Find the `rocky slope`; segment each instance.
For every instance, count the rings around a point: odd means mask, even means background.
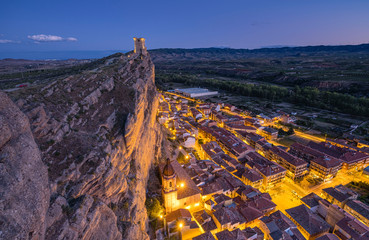
[[[34,211],[24,213],[30,223],[26,226],[20,223],[19,229],[13,230],[5,226],[13,220],[9,219],[3,220],[5,215],[0,213],[0,229],[3,233],[14,232],[20,236],[25,232],[30,239],[147,239],[147,217],[145,205],[146,188],[149,170],[152,162],[160,156],[162,141],[161,132],[155,120],[158,101],[154,80],[154,67],[149,55],[130,55],[116,54],[102,60],[98,67],[82,73],[56,80],[16,100],[17,105],[28,117],[34,138],[40,149],[43,163],[38,163],[38,169],[33,172],[37,177],[30,177],[34,183],[28,183],[26,178],[8,180],[19,181],[19,192],[28,184],[32,184],[35,189],[29,189],[35,196],[29,198],[42,201]],[[40,154],[33,143],[35,160],[27,159],[27,161],[40,162]],[[6,137],[0,141],[1,153],[8,144],[10,137]],[[22,129],[27,133],[27,120],[23,117],[24,125]],[[24,202],[28,197],[14,199],[15,202]],[[10,169],[15,171],[16,166],[9,166]],[[18,215],[10,214],[18,221]],[[46,174],[48,178],[48,187],[43,186],[47,183]],[[11,141],[19,145],[21,141]],[[33,138],[28,130],[29,139]],[[48,174],[43,170],[48,167]],[[5,192],[10,190],[6,185]],[[18,135],[23,133],[15,130]],[[1,209],[6,209],[0,204]]]

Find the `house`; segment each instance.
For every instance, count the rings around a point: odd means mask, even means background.
[[[202,211],[194,212],[193,215],[196,220],[201,226],[204,231],[213,233],[217,232],[217,227],[214,221],[210,215],[204,210],[200,210]]]
[[[312,212],[309,208],[302,204],[298,206],[293,208],[287,209],[286,210],[287,217],[291,219],[297,226],[300,231],[304,236],[306,239],[311,240],[309,239],[314,239],[329,232],[330,226],[329,224],[316,214]]]
[[[260,226],[264,233],[266,234],[265,239],[270,240],[290,239],[295,240],[305,240],[305,238],[297,228],[297,226],[285,215],[279,210],[267,216],[263,217],[260,220]]]
[[[235,111],[236,107],[230,104],[224,104],[224,109],[225,109],[232,112]]]
[[[310,160],[310,165],[309,169],[311,174],[316,176],[320,178],[324,181],[328,181],[335,177],[342,166],[342,162],[339,160],[333,157],[325,156],[321,156]]]
[[[344,205],[344,210],[345,210],[353,216],[361,221],[368,226],[369,226],[369,206],[366,204],[358,200],[348,200],[345,206]]]
[[[227,206],[231,205],[233,202],[232,198],[229,197],[223,194],[216,194],[214,195],[213,195],[212,199],[216,204],[217,205],[222,205],[226,207]]]
[[[314,212],[317,212],[317,209],[320,205],[320,201],[324,200],[313,192],[309,194],[300,199],[301,202],[311,210]]]
[[[246,154],[245,158],[246,162],[246,167],[256,170],[263,178],[263,183],[262,188],[265,189],[270,189],[270,188],[275,186],[282,182],[284,179],[286,174],[286,170],[282,167],[275,163],[268,160],[259,154],[255,152],[251,152],[247,154]]]
[[[267,153],[267,157],[270,161],[274,161],[284,167],[287,171],[286,175],[294,180],[300,178],[304,176],[308,173],[308,163],[305,161],[288,153],[279,147],[274,146],[269,149]]]
[[[342,169],[346,171],[349,170],[355,169],[356,170],[362,170],[367,162],[369,161],[369,155],[366,154],[349,148],[343,148],[336,145],[331,145],[332,141],[328,142],[317,143],[310,141],[308,144],[308,146],[327,155],[338,159],[342,161],[343,162]]]
[[[326,233],[328,234],[325,234],[315,239],[318,240],[340,240],[337,236],[331,233]]]
[[[211,232],[206,232],[202,234],[191,239],[194,240],[216,240],[212,234]]]
[[[176,225],[176,223],[180,221],[185,222],[190,222],[192,221],[192,217],[190,211],[186,209],[179,209],[170,213],[165,217],[167,223],[170,228]]]
[[[256,144],[259,140],[264,139],[263,137],[255,133],[251,132],[236,131],[236,135],[241,139],[247,142],[251,147],[256,148]]]
[[[213,218],[216,225],[219,231],[221,231],[226,229],[231,230],[233,230],[238,227],[243,228],[245,224],[246,220],[244,218],[236,209],[232,208],[223,207],[216,210],[213,214]]]
[[[333,233],[337,236],[342,240],[350,239],[355,240],[360,240],[369,239],[369,227],[362,223],[361,222],[350,215],[347,215],[347,216],[338,222],[336,224],[334,228]]]
[[[240,214],[244,217],[246,226],[249,225],[253,224],[262,217],[264,216],[264,213],[258,209],[252,206],[245,204],[243,205],[241,205],[237,208]]]
[[[258,129],[257,133],[264,137],[267,140],[274,140],[278,138],[278,130],[273,128],[267,127],[262,127]]]
[[[191,116],[197,120],[197,119],[201,119],[203,117],[202,113],[195,108],[190,108],[190,110]]]
[[[260,173],[259,173],[254,169],[245,168],[243,173],[242,174],[242,181],[247,185],[249,185],[255,188],[261,188],[263,182],[263,178]]]
[[[357,193],[346,187],[342,185],[338,185],[333,188],[333,187],[326,188],[322,190],[322,197],[326,199],[329,202],[338,206],[342,208],[344,208],[344,206],[348,200],[353,200],[357,199],[358,195]]]

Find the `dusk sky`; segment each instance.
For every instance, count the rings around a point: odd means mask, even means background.
[[[211,47],[252,48],[268,46],[285,45],[291,46],[324,45],[359,44],[369,42],[369,0],[311,0],[307,1],[297,0],[251,0],[222,0],[150,1],[136,1],[108,0],[102,1],[86,0],[65,0],[61,1],[47,0],[2,0],[0,4],[0,52],[24,51],[79,50],[129,50],[133,48],[132,36],[146,37],[148,49],[161,48],[188,48]]]

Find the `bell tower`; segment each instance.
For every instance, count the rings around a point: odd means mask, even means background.
[[[134,40],[134,53],[142,54],[145,55],[147,54],[147,50],[145,46],[145,39],[143,38],[133,38]]]
[[[163,169],[162,178],[162,191],[164,200],[164,204],[166,211],[167,214],[177,209],[177,191],[176,178],[177,176],[170,162],[169,158],[167,158],[167,160],[166,164]]]

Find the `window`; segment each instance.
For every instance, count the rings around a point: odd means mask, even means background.
[[[172,187],[172,182],[169,182],[169,187]]]

